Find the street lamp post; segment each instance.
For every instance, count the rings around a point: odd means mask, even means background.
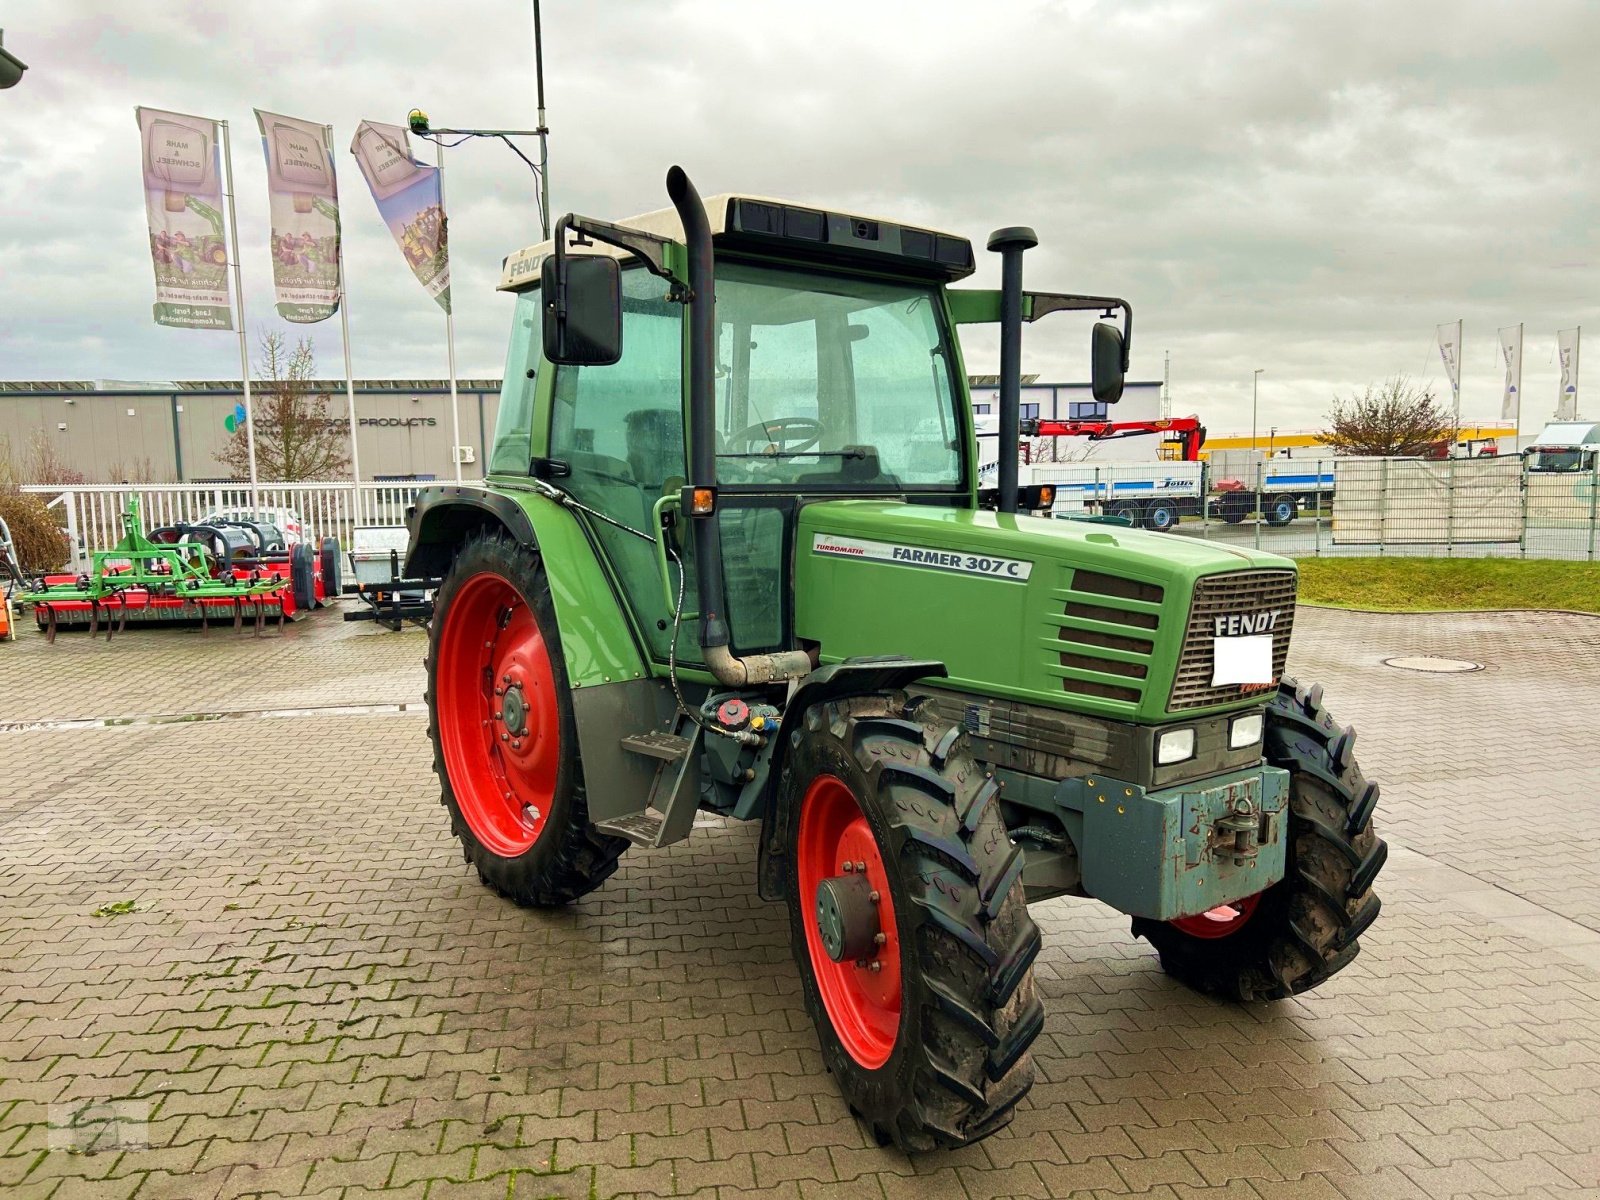
[[[21,79],[22,75],[27,70],[27,65],[13,55],[3,49],[3,31],[0,31],[0,89],[9,88],[16,85]]]

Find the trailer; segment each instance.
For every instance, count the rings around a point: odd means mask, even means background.
[[[1210,514],[1230,524],[1238,524],[1257,511],[1270,527],[1289,526],[1307,507],[1321,513],[1332,508],[1336,479],[1332,461],[1308,462],[1281,458],[1259,460],[1254,470],[1225,472],[1227,466],[1208,464],[1212,495]]]

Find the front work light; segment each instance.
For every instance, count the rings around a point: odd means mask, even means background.
[[[1263,713],[1256,712],[1234,718],[1229,727],[1229,748],[1236,750],[1255,744],[1261,740],[1263,731]]]
[[[1158,765],[1169,765],[1185,761],[1193,757],[1195,752],[1195,730],[1191,727],[1164,731],[1158,735],[1156,747],[1156,761]]]

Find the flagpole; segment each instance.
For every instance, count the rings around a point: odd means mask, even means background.
[[[354,509],[359,520],[360,498],[360,477],[357,431],[357,422],[348,316],[348,300],[343,245],[341,212],[336,222],[338,262],[339,307],[347,397],[347,409],[350,435],[352,480],[355,486]],[[324,126],[325,145],[328,151],[330,164],[333,157],[332,126]]]
[[[453,321],[453,300],[445,308],[447,335],[447,347],[452,425],[452,456],[456,483],[462,483],[462,466],[459,455],[460,442],[459,411]],[[445,205],[445,182],[442,168],[444,147],[440,141],[434,140],[440,192],[441,227],[448,248],[448,220]]]
[[[231,240],[232,269],[237,309],[243,396],[245,410],[251,510],[259,511],[257,470],[250,368],[248,357],[245,306],[240,260],[235,197],[231,158],[231,142],[229,122],[222,119],[221,124]]]

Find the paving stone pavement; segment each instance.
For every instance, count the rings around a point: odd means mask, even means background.
[[[824,1073],[789,957],[783,910],[755,897],[752,829],[709,820],[681,847],[629,854],[606,887],[566,912],[523,911],[480,888],[448,837],[418,712],[347,712],[81,729],[14,722],[413,702],[420,696],[422,637],[342,624],[325,613],[276,638],[131,630],[110,646],[76,635],[0,646],[0,1197],[22,1200],[186,1197],[817,1197],[1196,1196],[1228,1199],[1600,1195],[1600,764],[1591,717],[1600,693],[1600,620],[1562,615],[1384,616],[1301,610],[1292,669],[1325,682],[1334,713],[1360,727],[1359,757],[1385,786],[1379,818],[1396,849],[1380,883],[1386,908],[1356,963],[1310,997],[1243,1009],[1196,997],[1168,981],[1121,917],[1089,901],[1057,900],[1034,907],[1046,938],[1037,978],[1050,1015],[1035,1050],[1040,1080],[1007,1131],[960,1152],[911,1159],[869,1144]],[[1486,663],[1472,675],[1424,676],[1381,666],[1384,656],[1443,653]]]

